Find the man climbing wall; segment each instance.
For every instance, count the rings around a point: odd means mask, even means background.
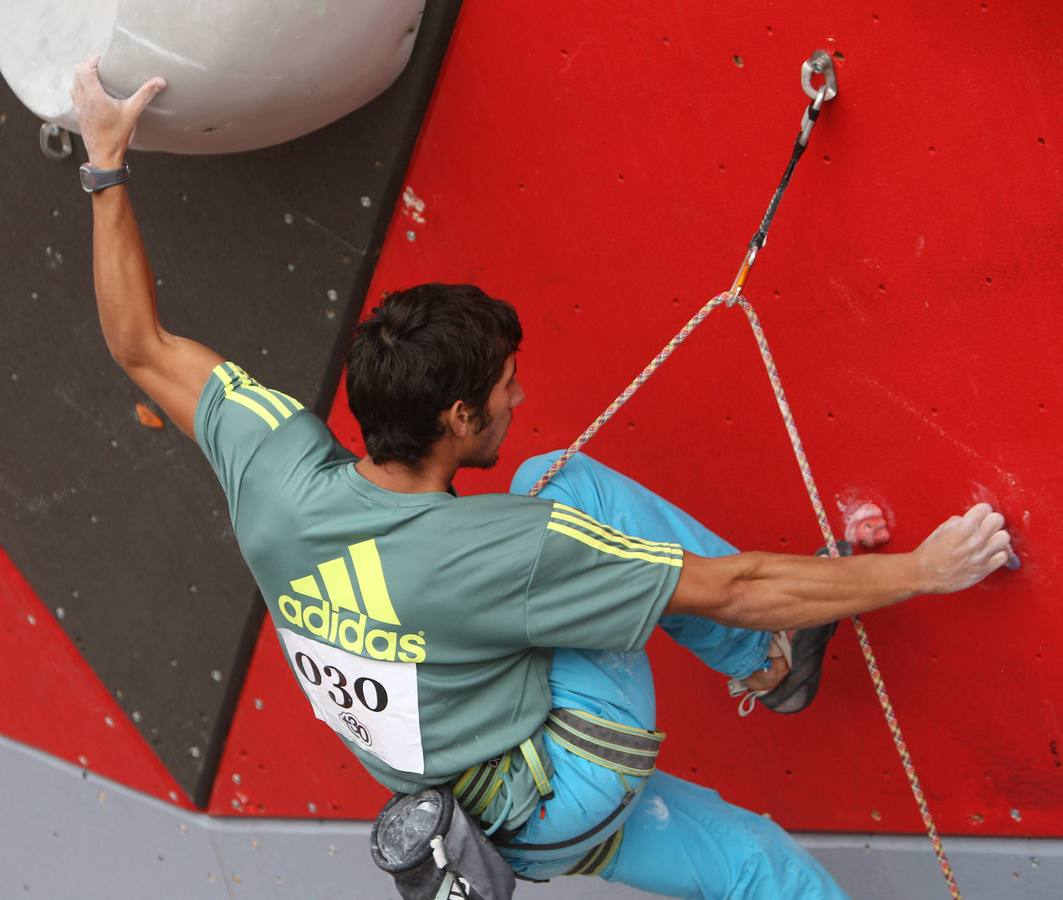
[[[90,161],[83,183],[93,192],[95,279],[101,326],[117,362],[205,452],[224,486],[240,547],[261,588],[293,671],[315,709],[379,781],[400,792],[447,782],[518,873],[538,879],[579,871],[679,897],[843,897],[829,876],[774,823],[723,802],[716,793],[655,771],[654,700],[644,644],[656,624],[770,708],[799,712],[814,696],[823,650],[834,621],[928,593],[948,593],[969,587],[1006,562],[1009,544],[1002,518],[983,503],[945,522],[913,553],[834,560],[738,552],[677,508],[585,456],[575,459],[537,499],[511,495],[457,498],[448,490],[458,468],[493,465],[522,392],[515,370],[522,331],[513,308],[470,286],[427,285],[395,294],[359,329],[349,357],[351,405],[364,430],[369,454],[358,460],[337,444],[323,424],[291,397],[266,388],[204,345],[169,334],[158,321],[151,273],[128,197],[123,159],[138,115],[165,84],[152,79],[126,102],[105,95],[91,60],[76,73],[75,102]],[[538,457],[522,466],[512,487],[523,493],[550,462]]]

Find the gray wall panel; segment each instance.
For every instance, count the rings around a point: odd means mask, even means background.
[[[45,900],[209,900],[216,898],[268,900],[394,900],[398,897],[387,877],[373,866],[367,850],[369,823],[294,820],[213,819],[201,814],[189,814],[0,737],[0,795],[5,799],[0,817],[0,897]],[[857,900],[932,900],[948,896],[925,838],[801,835],[799,839]],[[949,839],[947,846],[966,900],[1059,900],[1063,895],[1063,842],[1057,840]],[[651,895],[590,878],[563,878],[546,885],[519,884],[517,900],[637,900]]]

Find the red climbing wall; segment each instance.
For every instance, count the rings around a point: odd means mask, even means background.
[[[871,4],[864,2],[703,4],[466,2],[369,296],[424,280],[474,281],[520,308],[527,336],[519,367],[527,395],[498,468],[462,477],[461,491],[502,490],[523,456],[570,443],[708,297],[728,287],[789,155],[805,101],[799,86],[799,64],[817,46],[834,53],[841,93],[825,110],[746,292],[760,312],[833,522],[840,529],[843,506],[864,498],[881,503],[893,526],[892,552],[910,549],[942,518],[988,498],[1006,513],[1025,566],[957,597],[925,599],[867,617],[867,625],[932,807],[946,833],[1063,836],[1063,697],[1057,592],[1063,569],[1056,529],[1063,505],[1063,467],[1058,463],[1063,397],[1059,358],[1063,181],[1061,177],[1063,56],[1057,41],[1063,13],[1048,0]],[[720,681],[659,637],[653,641],[666,769],[720,789],[728,797],[796,829],[913,832],[921,826],[849,626],[835,640],[821,698],[805,716],[737,718]],[[809,553],[822,544],[748,327],[737,309],[715,313],[587,449],[602,460],[644,481],[743,547]],[[272,638],[261,641],[216,789],[213,808],[293,815],[328,809],[315,775],[344,761],[339,743],[260,739],[253,753],[269,775],[250,780],[237,756],[255,727],[253,698],[272,695],[270,713],[286,734],[322,729],[287,681]],[[333,814],[372,816],[381,796],[354,771],[328,785]],[[357,445],[356,426],[339,410],[331,421],[343,439]],[[242,775],[243,800],[234,796],[233,774]]]
[[[160,799],[191,808],[187,796],[86,662],[73,642],[68,639],[49,610],[36,595],[4,551],[0,548],[0,695],[0,735],[54,755],[66,761]]]

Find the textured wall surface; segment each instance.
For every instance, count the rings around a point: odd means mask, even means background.
[[[868,628],[933,810],[946,833],[1008,835],[1063,835],[1063,758],[1055,588],[1063,562],[1054,533],[1063,503],[1063,470],[1056,459],[1063,405],[1057,334],[1061,321],[1061,54],[1053,37],[1061,15],[1051,3],[913,5],[748,3],[726,12],[694,2],[652,6],[472,4],[464,8],[371,290],[369,304],[389,290],[425,280],[474,281],[519,306],[527,332],[519,370],[527,395],[497,469],[462,477],[463,491],[502,490],[522,457],[572,441],[706,299],[729,286],[788,157],[805,102],[799,83],[799,65],[816,46],[833,52],[841,90],[820,119],[746,292],[759,310],[836,530],[855,500],[881,503],[893,527],[887,551],[911,549],[942,519],[985,497],[1005,511],[1025,566],[952,599],[925,599],[868,617]],[[660,637],[653,641],[666,769],[704,783],[792,828],[916,833],[922,828],[850,628],[843,626],[828,659],[823,693],[809,713],[789,720],[761,714],[739,721],[720,681]],[[749,329],[738,310],[716,312],[587,449],[672,499],[742,547],[807,553],[822,543]],[[251,761],[225,758],[211,808],[224,812],[238,797],[224,776],[258,766],[293,773],[282,807],[295,816],[322,802],[317,774],[345,764],[340,747],[295,751],[248,730]],[[232,734],[263,726],[250,698],[276,694],[269,715],[302,735],[317,727],[275,661],[257,660]],[[352,814],[370,816],[380,799],[351,772],[324,801]],[[247,813],[279,796],[275,780],[243,781]],[[338,404],[331,424],[356,448],[357,428]],[[258,652],[277,656],[271,635]]]
[[[767,332],[835,529],[862,499],[882,505],[894,535],[885,552],[911,549],[944,517],[985,498],[1005,512],[1024,565],[960,596],[919,600],[866,619],[933,810],[944,833],[1018,838],[1063,836],[1063,694],[1055,589],[1063,562],[1054,531],[1063,509],[1063,470],[1057,462],[1063,404],[1059,351],[1063,187],[1060,10],[1044,0],[891,4],[750,2],[724,12],[704,4],[522,4],[479,0],[463,9],[367,295],[370,306],[387,291],[425,280],[473,281],[518,305],[527,333],[519,367],[526,394],[498,468],[461,476],[461,492],[503,490],[522,457],[570,443],[709,296],[727,288],[785,164],[805,104],[798,67],[816,46],[833,53],[841,91],[822,116],[747,288]],[[22,424],[5,432],[0,498],[8,506],[0,542],[78,648],[31,693],[18,688],[39,657],[22,605],[5,607],[5,705],[20,704],[16,738],[111,774],[123,757],[107,751],[110,708],[89,686],[71,700],[55,687],[93,668],[179,781],[219,816],[371,818],[385,797],[314,717],[281,662],[271,629],[259,633],[246,677],[234,652],[242,629],[197,646],[202,664],[154,679],[156,656],[85,636],[128,638],[121,610],[137,611],[139,634],[157,633],[162,609],[212,609],[217,599],[198,591],[215,553],[233,583],[220,594],[246,606],[234,623],[252,622],[253,590],[222,527],[195,519],[217,496],[206,467],[169,431],[148,433],[128,419],[136,395],[113,375],[87,306],[87,214],[52,172],[4,180],[3,273],[4,410]],[[327,130],[288,151],[215,163],[144,160],[138,188],[152,212],[144,226],[163,277],[160,298],[192,296],[212,309],[210,322],[173,305],[173,325],[236,355],[255,374],[326,408],[346,327],[365,291],[344,260],[361,243],[362,187],[346,181],[352,135]],[[720,680],[660,638],[652,640],[666,770],[718,788],[729,798],[799,830],[914,834],[921,828],[850,629],[833,642],[821,699],[803,716],[738,718]],[[809,553],[822,544],[748,327],[735,309],[716,312],[587,449],[671,498],[741,547]],[[959,881],[979,857],[1010,860],[964,886],[1020,893],[1040,871],[1016,843],[965,843]],[[129,774],[113,777],[163,798],[171,784],[131,740]],[[34,138],[32,124],[4,99],[0,151],[8,162]],[[107,602],[118,550],[161,561]],[[863,870],[879,886],[923,865],[905,851]],[[204,731],[221,758],[216,781],[187,750]],[[329,421],[343,441],[358,448],[358,432],[338,397]],[[58,698],[79,705],[66,731],[41,712]],[[325,362],[294,351],[290,336],[329,348]],[[179,501],[152,499],[167,477],[182,484]],[[214,681],[214,650],[235,661]],[[149,704],[124,690],[140,677]],[[229,732],[225,692],[238,704]]]

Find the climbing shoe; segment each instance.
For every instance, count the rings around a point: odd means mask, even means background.
[[[837,622],[817,627],[773,634],[773,648],[769,652],[769,658],[782,655],[791,669],[776,687],[768,691],[750,690],[743,680],[733,679],[728,683],[729,692],[732,697],[741,697],[738,709],[740,717],[748,716],[753,710],[757,702],[777,713],[790,714],[802,711],[812,703],[818,690],[822,671],[822,665],[827,645],[837,628]]]
[[[790,670],[779,684],[769,691],[751,690],[743,679],[732,679],[727,683],[730,697],[741,697],[737,712],[744,718],[751,713],[758,701],[772,711],[785,714],[800,712],[812,703],[818,690],[826,648],[837,627],[837,622],[811,628],[774,632],[768,654],[769,660],[782,656]],[[851,556],[854,550],[849,542],[839,541],[837,545],[840,556]],[[828,550],[824,547],[817,551],[816,556],[828,556]]]

